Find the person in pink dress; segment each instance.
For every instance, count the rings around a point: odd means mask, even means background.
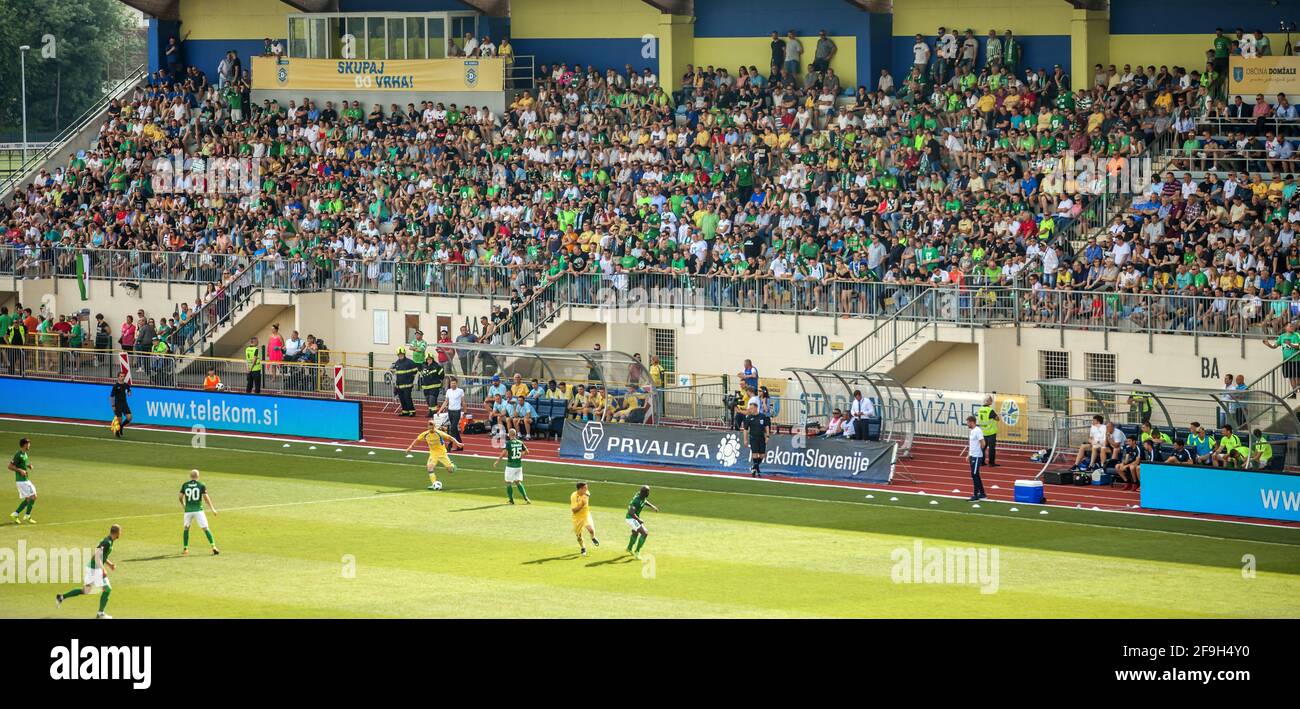
[[[135,363],[133,358],[130,358],[130,354],[135,350],[135,345],[137,329],[133,316],[127,315],[125,321],[122,325],[120,331],[119,344],[124,352],[128,353],[128,362],[133,368]]]
[[[284,340],[280,333],[278,324],[273,324],[267,345],[267,356],[269,375],[273,377],[277,375],[279,370],[278,364],[284,360],[285,348]]]

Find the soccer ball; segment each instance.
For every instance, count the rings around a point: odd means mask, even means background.
[[[434,490],[440,490],[444,487],[441,481],[434,481],[433,486]]]
[[[225,387],[224,383],[220,382],[218,382],[215,387],[217,391],[222,391],[226,388]]]

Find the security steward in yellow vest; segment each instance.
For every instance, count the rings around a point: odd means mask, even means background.
[[[1151,418],[1153,404],[1151,394],[1144,392],[1134,390],[1128,399],[1130,407],[1130,423],[1149,423]],[[1142,383],[1140,379],[1134,379],[1132,383],[1140,385]]]
[[[247,368],[246,381],[246,393],[261,393],[263,381],[263,358],[257,337],[252,337],[244,353]]]
[[[416,376],[419,370],[415,363],[407,357],[405,348],[398,348],[397,353],[398,357],[392,367],[395,389],[399,404],[399,416],[415,416],[416,412],[412,397],[413,389],[415,385]]]
[[[428,409],[428,417],[432,418],[435,414],[443,387],[443,382],[445,375],[445,371],[442,365],[438,363],[435,357],[427,356],[424,361],[419,371],[419,386],[424,395]]]
[[[976,417],[977,423],[983,434],[986,445],[984,467],[996,467],[996,440],[999,429],[999,417],[993,406],[994,400],[992,396],[986,396],[984,404],[976,410]]]
[[[3,333],[5,344],[15,349],[11,349],[7,352],[8,358],[8,373],[12,375],[25,373],[24,351],[22,347],[26,346],[27,336],[27,331],[19,312],[15,316],[7,332]]]

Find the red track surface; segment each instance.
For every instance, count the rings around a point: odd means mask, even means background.
[[[831,481],[815,481],[820,485],[954,497],[968,497],[972,490],[963,444],[939,439],[918,439],[913,448],[913,457],[899,460],[896,467],[896,483],[884,485]],[[1300,523],[1283,521],[1138,508],[1139,493],[1123,492],[1117,487],[1083,486],[1046,486],[1045,493],[1047,505],[1236,522],[1300,529]],[[363,403],[363,428],[365,444],[375,448],[404,449],[427,424],[425,416],[399,417],[392,408],[385,412],[381,404]],[[982,475],[988,496],[995,501],[1014,502],[1014,480],[1034,478],[1041,466],[1028,460],[1028,450],[999,447],[999,466],[984,469]],[[673,467],[647,465],[627,466],[562,458],[558,454],[558,442],[553,440],[534,440],[529,443],[529,458],[542,461],[615,468],[622,467],[702,474]],[[465,436],[465,454],[495,457],[499,451],[492,447],[488,435]],[[806,479],[769,475],[765,479],[808,483]],[[15,419],[50,420],[36,417],[8,416]],[[168,430],[165,427],[135,426],[132,428]],[[725,477],[749,477],[722,473],[706,473]],[[283,436],[283,440],[311,440]]]
[[[896,482],[887,486],[845,482],[818,482],[843,487],[969,497],[972,493],[972,485],[962,443],[934,439],[918,440],[913,448],[913,457],[898,461],[895,478],[911,477],[915,482]],[[1139,492],[1122,492],[1119,487],[1085,486],[1046,486],[1045,494],[1049,505],[1103,509],[1194,518],[1245,522],[1273,526],[1300,528],[1300,523],[1204,514],[1139,509]],[[427,419],[422,416],[411,418],[398,417],[392,409],[385,413],[380,404],[363,404],[363,429],[366,443],[376,447],[404,449],[427,424]],[[1014,480],[1035,478],[1042,465],[1028,461],[1028,450],[1009,448],[999,450],[999,465],[981,471],[986,491],[992,500],[1014,502]],[[529,443],[529,459],[580,465],[599,465],[603,467],[625,467],[603,463],[595,463],[559,457],[557,440],[536,440]],[[486,435],[465,436],[465,453],[494,456],[498,453]],[[670,471],[679,469],[660,466],[639,465],[634,467]],[[764,476],[769,479],[808,482],[802,479],[778,476]],[[723,473],[715,473],[720,476],[739,477]]]

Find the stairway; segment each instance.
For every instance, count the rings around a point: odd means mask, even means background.
[[[918,297],[910,301],[890,317],[880,322],[875,329],[828,364],[825,369],[849,373],[858,372],[888,373],[933,339],[926,327],[932,323],[928,314],[936,312],[935,289],[927,289]]]

